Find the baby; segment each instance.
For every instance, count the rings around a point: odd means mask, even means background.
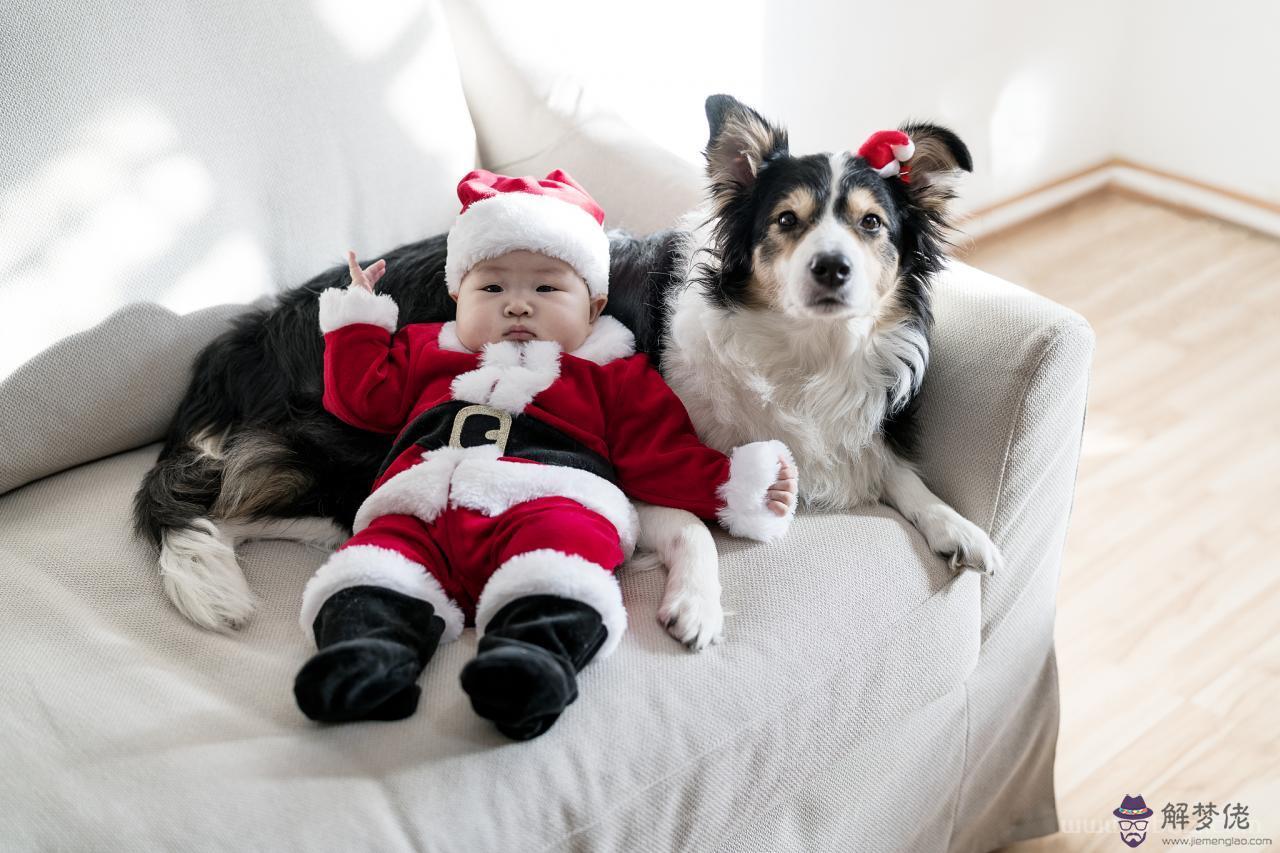
[[[436,648],[473,623],[481,634],[476,655],[462,670],[461,681],[475,711],[512,739],[530,739],[546,732],[578,694],[576,675],[591,661],[613,652],[627,625],[615,570],[634,550],[639,520],[630,499],[686,509],[739,535],[770,541],[785,533],[795,512],[797,479],[791,454],[781,442],[755,442],[735,449],[730,458],[700,443],[682,404],[636,347],[631,331],[602,312],[607,300],[610,244],[602,228],[603,210],[562,170],[540,180],[473,171],[457,187],[462,209],[448,237],[445,281],[457,305],[456,321],[397,327],[398,308],[390,297],[373,292],[387,265],[381,260],[362,270],[349,252],[352,286],[326,290],[320,296],[320,325],[325,337],[323,402],[327,411],[354,427],[398,436],[354,522],[354,535],[316,572],[304,591],[301,622],[320,650],[299,671],[294,687],[297,704],[310,719],[328,722],[401,719],[415,712],[421,691],[416,682]]]

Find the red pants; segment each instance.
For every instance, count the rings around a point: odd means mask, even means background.
[[[340,551],[356,545],[370,545],[392,550],[425,567],[462,611],[469,626],[475,623],[476,604],[483,588],[495,570],[512,557],[540,549],[552,549],[582,558],[612,572],[624,561],[616,527],[603,516],[570,499],[552,496],[519,503],[500,515],[492,517],[465,507],[449,507],[429,524],[412,515],[388,515],[379,517],[341,546]]]

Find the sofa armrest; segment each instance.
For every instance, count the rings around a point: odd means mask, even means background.
[[[931,489],[965,516],[986,529],[1004,554],[1004,572],[983,581],[983,643],[997,629],[1023,594],[1048,595],[1051,615],[1076,478],[1094,337],[1089,324],[1078,314],[1039,295],[956,261],[938,278],[934,293],[935,322],[931,342],[931,358],[920,400],[920,474]]]

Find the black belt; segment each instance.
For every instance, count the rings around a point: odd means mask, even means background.
[[[415,418],[398,436],[377,474],[379,479],[396,458],[411,446],[416,445],[428,451],[448,446],[459,447],[497,446],[501,456],[517,457],[544,464],[572,467],[587,471],[618,485],[617,475],[609,460],[556,428],[527,414],[514,414],[485,405],[456,400],[435,406]]]

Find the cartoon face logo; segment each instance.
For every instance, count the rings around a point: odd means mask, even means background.
[[[1132,821],[1120,819],[1118,823],[1122,839],[1129,847],[1136,847],[1142,843],[1145,839],[1148,822],[1144,820]]]
[[[1145,841],[1149,818],[1153,815],[1153,811],[1147,807],[1141,795],[1131,796],[1125,795],[1121,804],[1113,813],[1117,820],[1122,841],[1131,848],[1135,848]]]

